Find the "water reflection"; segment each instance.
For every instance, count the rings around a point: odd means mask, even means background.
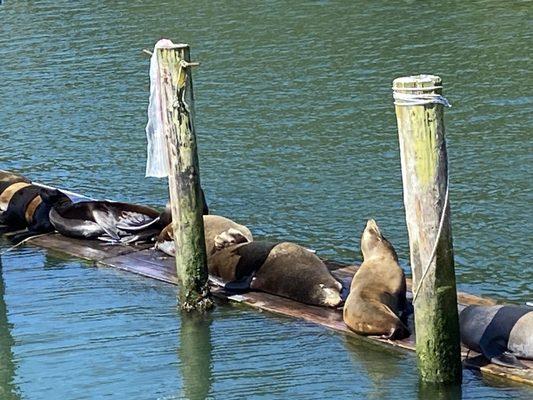
[[[182,394],[183,397],[190,400],[201,400],[206,399],[211,389],[212,381],[212,359],[211,328],[212,318],[211,314],[207,314],[203,315],[195,313],[188,313],[182,312],[181,317],[180,342],[179,349],[180,367],[183,385]]]
[[[462,399],[462,394],[461,385],[449,385],[435,384],[419,381],[418,388],[418,399],[423,400],[431,399],[434,400],[458,400]]]
[[[3,276],[2,260],[0,256],[0,399],[7,400],[21,399],[13,382],[15,373],[15,365],[13,358],[12,347],[14,343],[10,330],[10,325],[7,318],[7,308],[4,297],[5,293],[5,286]]]
[[[398,376],[401,375],[404,356],[398,351],[390,351],[389,349],[377,347],[376,344],[366,342],[364,338],[357,339],[346,337],[345,342],[346,349],[354,364],[363,367],[366,374],[370,379],[371,386],[366,398],[373,399],[391,398],[398,389],[395,384],[390,383],[398,380]]]

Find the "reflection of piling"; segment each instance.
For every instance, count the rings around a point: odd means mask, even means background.
[[[443,118],[443,106],[448,104],[442,96],[442,83],[440,77],[428,75],[397,78],[393,83],[400,147],[406,219],[409,234],[410,258],[413,277],[416,341],[416,348],[421,378],[425,381],[453,383],[461,382],[462,373],[461,366],[457,302],[449,203],[448,198],[448,167]]]
[[[202,311],[213,306],[209,296],[207,261],[204,239],[203,214],[203,200],[201,192],[198,156],[194,124],[194,103],[191,70],[189,45],[172,45],[167,47],[159,47],[155,49],[158,58],[162,109],[166,111],[162,116],[166,136],[170,167],[169,172],[169,184],[176,255],[177,274],[180,282],[180,307],[186,311],[196,310]]]
[[[182,313],[181,317],[180,338],[179,354],[181,375],[183,379],[183,397],[192,400],[202,400],[207,398],[211,389],[212,379],[212,350],[210,330],[211,318],[209,315],[201,315],[194,313]]]
[[[5,287],[2,268],[2,261],[0,256],[0,399],[5,400],[14,400],[21,399],[13,382],[15,371],[15,365],[13,359],[12,346],[14,342],[10,331],[10,327],[7,316],[7,307],[5,301]]]
[[[462,400],[462,390],[460,384],[456,384],[448,385],[450,384],[431,383],[420,381],[418,384],[417,399],[422,400]]]

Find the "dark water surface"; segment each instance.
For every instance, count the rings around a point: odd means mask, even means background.
[[[191,44],[193,59],[203,63],[194,76],[202,180],[211,210],[248,225],[257,236],[292,240],[317,249],[320,255],[346,261],[359,260],[358,241],[366,219],[374,216],[407,265],[408,245],[404,218],[398,142],[391,96],[391,80],[403,74],[430,73],[441,75],[452,107],[446,113],[456,265],[459,289],[517,303],[532,299],[532,146],[531,1],[432,2],[270,1],[259,2],[31,1],[6,0],[0,9],[0,168],[20,171],[33,179],[97,197],[163,205],[168,195],[164,180],[144,179],[146,110],[148,97],[148,58],[139,51],[164,36]],[[439,398],[418,385],[414,354],[389,351],[327,331],[321,327],[223,304],[207,320],[182,319],[175,308],[176,288],[108,269],[101,269],[39,249],[24,247],[2,256],[2,298],[0,304],[0,399],[62,399],[291,398]],[[533,390],[465,372],[462,392],[444,391],[450,397],[477,398],[532,398]]]

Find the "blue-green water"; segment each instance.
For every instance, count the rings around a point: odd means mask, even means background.
[[[530,2],[394,2],[305,1],[225,2],[192,1],[151,3],[139,1],[85,2],[5,0],[0,9],[0,168],[19,171],[34,179],[96,197],[118,199],[162,206],[168,197],[164,180],[144,179],[146,110],[148,97],[148,58],[140,52],[163,36],[191,44],[193,59],[202,62],[194,76],[202,180],[211,210],[248,225],[257,236],[292,240],[317,249],[320,255],[345,261],[359,260],[358,241],[365,219],[375,217],[407,265],[408,245],[404,219],[398,145],[391,91],[392,78],[415,73],[440,74],[453,107],[446,112],[454,238],[459,289],[517,303],[532,299],[532,197],[530,188],[533,126],[530,58],[532,38]],[[417,383],[415,355],[387,351],[328,331],[320,327],[235,306],[220,305],[207,321],[184,320],[175,309],[176,288],[112,270],[98,269],[74,259],[64,259],[40,249],[24,247],[2,256],[3,300],[0,304],[0,398],[47,399],[266,398],[415,398],[430,396]],[[532,398],[532,389],[484,379],[465,370],[462,398]]]

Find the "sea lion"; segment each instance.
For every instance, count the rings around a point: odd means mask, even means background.
[[[244,290],[257,290],[289,298],[304,303],[313,305],[335,307],[341,303],[341,296],[342,284],[335,279],[320,258],[307,249],[294,243],[282,242],[253,241],[247,243],[231,244],[216,251],[208,258],[208,266],[210,275],[219,277],[226,282],[226,288]]]
[[[216,215],[203,215],[206,251],[208,256],[213,253],[217,248],[231,244],[246,242],[254,240],[251,231],[245,226],[237,223],[227,218]],[[171,256],[175,256],[175,251],[172,224],[168,224],[161,232],[156,239],[156,243],[155,248]]]
[[[50,221],[57,231],[65,236],[88,239],[98,239],[113,243],[130,243],[149,240],[159,233],[162,227],[158,225],[160,219],[160,213],[156,210],[146,206],[121,202],[105,201],[84,201],[73,203],[70,199],[63,197],[61,192],[57,190],[44,191],[40,192],[44,203],[51,207],[49,215]]]
[[[49,212],[51,207],[43,202],[41,197],[41,193],[47,193],[51,190],[33,184],[26,178],[20,175],[5,171],[0,171],[0,223],[14,229],[27,228],[27,232],[18,236],[19,239],[23,236],[29,236],[35,233],[40,233],[53,231],[54,229],[49,220]],[[69,201],[68,196],[60,192],[58,196],[62,198],[66,201]]]
[[[0,170],[0,195],[4,192],[6,188],[15,183],[20,183],[20,182],[29,184],[31,183],[28,179],[21,175],[14,173],[8,171]],[[0,210],[4,210],[4,200],[0,197]]]
[[[505,305],[484,306],[472,305],[463,309],[459,316],[461,340],[466,347],[480,353],[493,363],[512,368],[528,368],[516,358],[533,360],[533,310],[528,306]]]
[[[406,284],[404,272],[399,265],[397,255],[391,243],[382,235],[376,222],[371,218],[367,223],[361,239],[361,246],[364,262],[354,276],[352,282],[349,294],[344,305],[343,316],[344,321],[349,328],[357,333],[364,335],[378,335],[388,338],[398,339],[409,336],[409,332],[406,326],[399,318],[400,312],[406,308]]]

